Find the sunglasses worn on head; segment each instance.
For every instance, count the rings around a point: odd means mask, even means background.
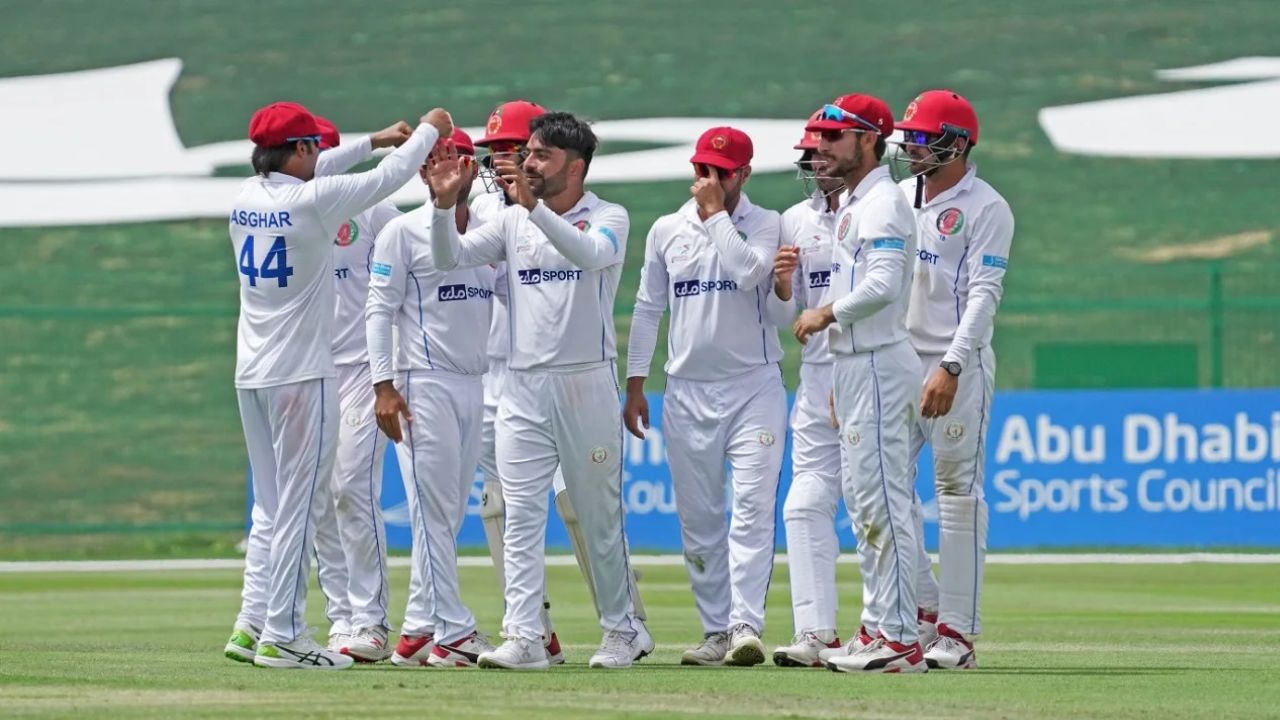
[[[319,144],[321,140],[321,135],[306,135],[308,136],[290,137],[286,138],[286,142],[308,141]]]
[[[879,129],[875,124],[856,114],[850,112],[833,104],[828,104],[823,107],[822,119],[840,121],[847,120],[852,121],[861,125],[870,131],[879,134]]]

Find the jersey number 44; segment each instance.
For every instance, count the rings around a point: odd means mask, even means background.
[[[239,272],[247,277],[249,286],[256,287],[259,277],[265,280],[276,279],[278,288],[288,287],[288,278],[294,274],[294,269],[288,265],[286,241],[284,236],[274,236],[274,240],[260,266],[255,264],[255,236],[247,235],[239,255]],[[263,240],[272,239],[268,237]]]

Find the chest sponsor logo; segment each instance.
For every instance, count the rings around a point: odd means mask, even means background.
[[[483,299],[489,299],[493,294],[491,290],[477,287],[468,286],[464,284],[454,284],[450,285],[443,285],[438,288],[438,300],[442,302],[464,300],[476,298]]]
[[[516,270],[521,285],[533,285],[548,282],[570,282],[580,280],[583,272],[579,269],[569,270],[545,270],[537,268]]]
[[[922,248],[917,251],[918,258],[920,262],[929,264],[930,265],[936,265],[939,258],[938,254],[926,250]]]
[[[738,287],[737,283],[731,280],[705,280],[694,279],[674,282],[673,289],[674,296],[678,298],[695,296],[705,293],[736,291]]]
[[[354,220],[350,220],[339,228],[335,239],[334,244],[340,247],[346,247],[351,245],[358,241],[359,237],[359,229]]]
[[[831,271],[815,271],[809,273],[809,281],[808,285],[810,289],[819,288],[825,288],[830,286]]]

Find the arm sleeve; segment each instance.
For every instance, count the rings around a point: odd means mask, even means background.
[[[375,240],[371,275],[365,311],[366,333],[372,383],[376,384],[394,378],[392,330],[396,313],[403,303],[410,264],[406,244],[402,235],[402,230],[392,227],[380,233]]]
[[[858,236],[865,254],[866,271],[852,292],[835,301],[832,311],[838,324],[848,324],[871,315],[885,307],[897,297],[904,283],[909,281],[906,239],[914,233],[914,216],[904,203],[902,212],[898,207],[876,207],[877,211],[859,225]]]
[[[486,264],[495,263],[506,259],[504,230],[506,214],[501,214],[492,220],[470,230],[465,235],[459,235],[455,221],[455,207],[445,209],[433,208],[430,231],[432,255],[436,268],[442,270],[475,267]]]
[[[996,311],[1002,298],[1004,277],[1006,273],[1009,253],[1014,232],[1014,218],[1008,205],[1002,202],[987,208],[975,224],[968,258],[966,262],[969,279],[967,303],[950,347],[944,357],[944,361],[965,363],[974,347],[983,341],[991,331]]]
[[[627,377],[648,377],[656,348],[661,317],[667,306],[669,278],[665,262],[659,251],[658,223],[654,224],[646,239],[644,260],[632,318],[628,343]]]
[[[408,141],[384,158],[376,167],[368,172],[315,178],[316,207],[324,224],[335,226],[388,197],[411,179],[422,165],[437,138],[437,130],[424,122],[418,126]]]
[[[495,296],[499,302],[505,307],[508,300],[507,275],[507,265],[505,262],[495,263]]]
[[[315,170],[315,177],[335,175],[344,173],[354,166],[369,159],[373,156],[372,142],[369,136],[362,136],[354,142],[333,148],[320,153]]]
[[[593,217],[588,231],[579,230],[540,201],[529,214],[529,219],[547,237],[549,242],[567,259],[582,270],[591,271],[600,270],[623,262],[630,219],[625,209],[618,206],[606,207]]]
[[[746,239],[741,236],[727,212],[720,212],[708,219],[703,223],[716,250],[718,258],[732,280],[738,284],[740,290],[749,290],[766,282],[772,271],[773,254],[778,247],[780,233],[776,214],[771,214],[771,221],[762,225],[760,229]]]

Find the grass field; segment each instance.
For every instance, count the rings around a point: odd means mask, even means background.
[[[0,1],[0,77],[61,72],[176,56],[185,64],[171,98],[180,137],[189,146],[241,137],[252,109],[280,97],[303,101],[347,128],[375,128],[443,103],[463,122],[478,123],[495,103],[519,95],[602,119],[689,115],[802,118],[817,104],[849,89],[879,94],[897,109],[926,86],[951,85],[973,100],[983,119],[980,171],[1010,199],[1019,227],[996,341],[1002,388],[1033,385],[1032,349],[1044,340],[1183,341],[1205,347],[1213,332],[1204,318],[1209,285],[1204,263],[1143,264],[1131,252],[1280,229],[1280,205],[1274,201],[1274,162],[1119,160],[1058,155],[1035,122],[1040,107],[1191,87],[1154,79],[1155,70],[1273,52],[1280,18],[1270,0],[1232,2],[1230,13],[1201,0],[1177,0],[1157,5],[1080,0],[1033,9],[1013,0],[901,3],[847,7],[838,3],[700,2],[598,3],[538,2],[519,5],[487,0],[448,7],[398,0],[362,6],[334,1]],[[244,449],[231,387],[237,279],[221,221],[194,221],[97,227],[5,229],[0,235],[6,275],[0,289],[0,556],[217,553],[234,543],[242,513]],[[1280,349],[1272,305],[1237,312],[1224,331],[1229,385],[1280,383],[1280,367],[1269,361]],[[625,344],[645,228],[688,197],[686,182],[603,187],[602,194],[629,207],[634,230],[618,305],[619,339]],[[1280,247],[1268,241],[1229,259],[1243,295],[1275,297],[1274,270]],[[782,209],[800,197],[790,177],[757,176],[748,188],[757,203]],[[794,382],[794,351],[785,366]]]
[[[220,652],[238,606],[239,573],[232,571],[0,575],[0,704],[6,717],[389,717],[410,714],[433,717],[610,718],[1012,718],[1027,720],[1046,718],[1274,718],[1280,703],[1280,607],[1275,566],[991,566],[987,576],[984,638],[979,645],[981,669],[973,673],[854,677],[818,670],[682,668],[677,653],[700,635],[683,567],[645,567],[642,586],[659,652],[629,672],[590,671],[585,663],[599,639],[584,585],[573,566],[549,569],[557,626],[569,656],[569,665],[539,674],[360,667],[344,673],[272,672],[230,662]],[[496,630],[502,610],[491,568],[462,570],[464,591],[484,630]],[[778,567],[771,590],[766,645],[787,641],[791,625],[785,567]],[[856,568],[840,566],[845,632],[856,616]],[[405,571],[393,574],[393,606],[398,617],[407,581]],[[317,624],[323,619],[314,589],[310,615]]]

